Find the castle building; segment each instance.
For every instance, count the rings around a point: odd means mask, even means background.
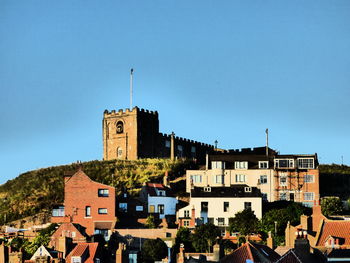
[[[167,135],[159,132],[159,125],[158,112],[141,109],[135,107],[131,110],[129,109],[116,111],[114,110],[111,111],[105,110],[103,118],[103,160],[110,160],[116,159],[127,160],[134,160],[144,158],[190,158],[195,159],[200,163],[204,162],[206,154],[213,152],[214,146],[182,138],[176,137],[174,133]]]

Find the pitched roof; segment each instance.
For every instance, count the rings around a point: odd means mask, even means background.
[[[223,263],[246,263],[248,259],[249,260],[253,262],[261,262],[270,261],[274,262],[280,258],[280,256],[270,248],[268,246],[257,244],[253,244],[249,242],[246,242],[245,244],[235,250],[230,254],[223,258],[220,262]]]
[[[157,191],[162,190],[160,191],[165,191],[166,194],[164,195],[167,197],[174,197],[174,196],[170,188],[167,187],[162,184],[158,183],[146,183],[146,189],[147,193],[151,196],[160,196],[157,193]]]
[[[66,176],[67,180],[66,179],[65,184],[69,183],[71,180],[73,184],[77,181],[87,181],[95,183],[96,185],[100,185],[101,187],[113,189],[114,187],[112,186],[100,183],[93,180],[86,174],[84,172],[82,169],[79,169],[78,171],[71,176]]]
[[[343,245],[350,246],[350,221],[341,220],[337,221],[329,220],[325,220],[321,228],[316,244],[316,246],[325,246],[325,244],[326,240],[331,236],[340,239],[339,244],[339,245]]]
[[[283,255],[280,259],[275,262],[278,263],[302,263],[301,259],[299,259],[299,258],[295,253],[293,249],[290,249],[288,252]]]
[[[71,262],[71,258],[74,257],[81,257],[85,255],[86,255],[85,261],[83,261],[84,259],[82,258],[82,263],[94,263],[94,258],[95,258],[98,246],[98,243],[78,243],[76,247],[72,250],[66,258],[66,262]]]
[[[63,235],[67,236],[68,237],[72,237],[72,232],[76,232],[75,235],[75,239],[87,237],[87,235],[85,232],[85,228],[78,224],[74,224],[69,222],[70,223],[62,223],[58,228],[53,234],[51,237],[52,238],[58,238]]]

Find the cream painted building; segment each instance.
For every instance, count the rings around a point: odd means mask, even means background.
[[[190,227],[192,228],[203,223],[212,223],[217,226],[227,227],[229,224],[229,218],[233,218],[237,212],[243,211],[245,209],[249,209],[254,212],[258,219],[261,219],[262,215],[262,200],[260,191],[255,187],[250,187],[242,184],[240,185],[236,185],[229,187],[194,187],[191,191],[191,196],[189,205],[178,210],[177,215],[177,219],[179,226]]]
[[[200,187],[204,187],[208,186],[215,187],[229,187],[232,185],[237,185],[246,184],[252,187],[258,187],[261,191],[263,200],[271,201],[275,201],[274,190],[275,186],[274,173],[273,169],[247,169],[242,163],[242,168],[234,169],[224,169],[220,167],[224,167],[224,162],[212,162],[212,169],[204,170],[186,170],[186,191],[189,192],[191,191],[191,186]]]
[[[257,187],[261,191],[263,200],[271,202],[280,200],[284,200],[300,202],[307,206],[312,207],[320,199],[319,188],[319,176],[317,154],[282,155],[269,148],[267,155],[266,147],[249,149],[231,150],[227,152],[218,153],[208,156],[206,170],[187,170],[186,175],[186,191],[190,192],[192,187],[228,187],[233,185],[246,184],[252,187]]]

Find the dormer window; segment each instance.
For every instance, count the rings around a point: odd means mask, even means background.
[[[248,162],[246,161],[236,161],[235,164],[235,169],[248,169]]]
[[[124,125],[122,121],[118,121],[116,125],[116,133],[119,134],[123,133],[124,131]]]
[[[211,187],[204,187],[204,192],[211,192]]]
[[[250,187],[246,187],[244,188],[245,192],[252,192],[252,188]]]
[[[289,168],[293,168],[295,167],[294,163],[294,159],[275,159],[275,168],[283,168],[287,169]]]
[[[298,163],[298,168],[301,169],[314,169],[314,158],[299,158],[297,159]]]
[[[165,191],[163,190],[158,190],[158,196],[165,196]]]
[[[259,169],[268,169],[269,168],[269,164],[268,166],[269,162],[267,161],[259,161]]]
[[[225,162],[219,161],[212,161],[211,164],[212,169],[225,169]]]

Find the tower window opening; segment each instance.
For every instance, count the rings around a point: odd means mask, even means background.
[[[122,121],[118,121],[116,125],[116,133],[119,134],[123,133],[124,131],[124,125]]]

